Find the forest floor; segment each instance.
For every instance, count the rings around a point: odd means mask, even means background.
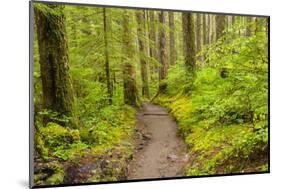
[[[136,149],[134,153],[133,158],[128,166],[128,180],[137,179],[141,179],[171,177],[179,177],[184,175],[185,166],[188,160],[188,155],[186,151],[186,146],[183,141],[178,134],[178,130],[176,122],[172,118],[168,113],[166,109],[158,105],[149,104],[144,104],[142,110],[139,111],[137,116],[138,120],[136,127]]]

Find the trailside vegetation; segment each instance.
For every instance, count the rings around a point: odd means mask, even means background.
[[[244,35],[245,29],[243,22],[238,21],[231,27],[227,30],[222,31],[223,35],[214,43],[206,46],[197,56],[205,56],[205,61],[197,61],[196,66],[196,75],[193,82],[193,89],[191,93],[185,93],[185,79],[187,75],[181,68],[185,65],[180,63],[170,68],[167,80],[168,86],[168,91],[157,99],[156,102],[166,106],[177,120],[181,134],[184,138],[190,152],[190,161],[186,169],[186,176],[200,175],[221,174],[252,172],[268,171],[268,57],[267,20],[264,18],[257,18],[259,22],[263,22],[263,29],[258,32],[254,35]],[[252,22],[248,27],[255,27]],[[173,83],[177,83],[177,86],[172,86]]]

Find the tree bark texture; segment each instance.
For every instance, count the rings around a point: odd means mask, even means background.
[[[166,34],[164,28],[165,22],[166,24],[165,17],[165,12],[161,11],[159,14],[159,41],[160,59],[160,64],[161,64],[159,72],[159,81],[160,79],[159,91],[161,91],[165,90],[166,86],[164,85],[162,85],[161,81],[165,79],[167,76],[168,62],[167,58],[166,41]]]
[[[183,45],[185,64],[188,72],[189,72],[193,73],[195,70],[196,57],[195,56],[196,53],[195,48],[195,36],[193,19],[191,13],[182,13],[183,34]]]
[[[175,42],[175,30],[174,17],[174,13],[172,12],[170,12],[168,13],[169,17],[169,26],[170,32],[169,31],[170,44],[170,65],[174,65],[176,61],[177,51],[176,53]]]
[[[145,14],[146,13],[142,10],[136,12],[136,16],[138,25],[137,30],[138,39],[139,49],[139,54],[141,70],[142,89],[142,95],[148,98],[149,98],[148,72],[147,52],[147,48],[146,33]]]
[[[110,74],[109,58],[108,47],[108,38],[107,33],[108,35],[107,20],[106,10],[107,9],[103,8],[103,18],[104,34],[104,47],[105,63],[105,68],[106,76],[107,86],[108,98],[109,104],[112,104],[112,98],[113,94],[111,85]]]
[[[132,61],[135,52],[133,42],[133,38],[131,29],[130,24],[130,19],[132,18],[132,14],[128,11],[124,11],[123,18],[123,46],[124,60],[123,64],[124,68],[123,70],[124,98],[124,103],[129,105],[136,106],[137,106],[137,96],[136,79],[136,75],[135,66],[133,60]]]
[[[224,15],[223,15],[216,15],[216,40],[217,40],[223,36],[224,28],[225,30],[226,20]]]
[[[74,112],[74,98],[73,89],[69,72],[69,62],[67,40],[66,34],[65,17],[63,13],[63,7],[59,5],[49,5],[43,9],[39,7],[35,8],[35,18],[37,31],[39,51],[40,58],[39,58],[42,83],[43,91],[43,108],[59,113],[59,117],[60,116],[64,115],[72,118],[71,126],[76,126],[74,121],[75,117]],[[51,121],[55,121],[47,119],[43,122]]]

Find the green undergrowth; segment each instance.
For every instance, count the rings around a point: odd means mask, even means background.
[[[66,160],[75,158],[75,154],[80,156],[84,154],[83,152],[89,149],[94,153],[101,153],[117,145],[126,144],[126,141],[130,139],[133,131],[133,127],[135,123],[135,110],[129,106],[125,106],[114,111],[105,113],[103,120],[95,124],[91,127],[83,127],[79,129],[73,129],[62,126],[56,123],[50,122],[45,126],[40,127],[40,130],[36,136],[36,147],[41,154],[45,159],[49,159],[51,157],[55,157],[61,160]]]
[[[218,174],[253,172],[268,171],[267,158],[267,133],[264,132],[254,131],[251,125],[247,123],[222,125],[222,124],[213,125],[213,119],[198,119],[200,116],[192,103],[192,98],[184,95],[178,95],[171,97],[164,95],[160,95],[154,102],[164,106],[169,109],[171,113],[175,118],[178,124],[179,132],[182,136],[184,138],[190,158],[186,168],[186,176],[192,176]]]
[[[93,180],[100,178],[100,181],[107,180],[116,180],[119,176],[124,174],[124,167],[127,167],[126,162],[131,156],[133,152],[133,147],[131,144],[131,140],[132,140],[135,122],[135,109],[127,105],[112,107],[108,108],[105,108],[101,110],[97,121],[82,127],[78,129],[74,129],[62,126],[56,123],[52,122],[47,123],[45,126],[39,126],[39,130],[35,134],[35,149],[38,154],[47,164],[54,159],[60,165],[70,162],[79,162],[79,159],[88,157],[89,156],[95,157],[98,162],[103,159],[107,159],[114,163],[118,169],[109,171],[109,170],[101,175],[96,174]],[[54,171],[54,173],[43,181],[38,179],[38,174],[35,174],[35,178],[38,180],[37,184],[59,184],[63,182],[63,179],[56,180],[58,175],[63,175],[63,169],[58,172]],[[107,156],[112,153],[113,154],[118,154],[123,157],[120,159],[115,155]],[[114,175],[110,173],[114,171]]]

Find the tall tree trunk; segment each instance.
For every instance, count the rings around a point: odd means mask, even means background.
[[[145,21],[144,19],[145,25],[145,32],[144,30],[145,34],[146,49],[146,53],[149,58],[150,56],[150,46],[149,31],[149,18],[148,11],[146,10],[144,10],[144,17]],[[149,66],[148,67],[148,73],[149,71]],[[149,60],[148,63],[149,64]]]
[[[200,52],[201,50],[201,14],[197,13],[196,16],[196,53]]]
[[[227,16],[228,20],[228,28],[229,30],[232,26],[232,16]]]
[[[169,25],[170,33],[169,31],[170,43],[170,65],[174,65],[176,61],[177,51],[176,53],[175,44],[175,30],[174,17],[174,13],[170,11],[168,14],[169,16]]]
[[[73,89],[69,72],[69,62],[67,41],[65,21],[65,17],[63,13],[63,6],[59,5],[43,5],[46,6],[44,10],[35,6],[35,18],[37,31],[38,41],[40,60],[39,59],[43,91],[43,108],[59,113],[59,116],[68,116],[71,120],[70,124],[59,122],[60,124],[75,127],[77,126],[76,119],[74,111],[74,98]],[[46,117],[44,119],[45,123],[49,121],[56,121]],[[48,11],[48,14],[45,12]]]
[[[141,69],[142,88],[142,95],[148,98],[149,98],[149,94],[148,75],[148,62],[146,61],[147,59],[147,52],[146,33],[145,14],[144,10],[141,10],[136,12],[136,15],[138,26],[137,30],[139,47],[139,53]]]
[[[256,17],[255,20],[255,34],[256,34],[261,31],[262,31],[262,18],[258,17]]]
[[[149,11],[147,10],[144,11],[145,19],[145,35],[146,51],[146,55],[148,59],[147,61],[147,65],[148,81],[148,89],[149,87],[149,79],[152,79],[153,75],[152,77],[153,73],[152,75],[153,63],[151,57],[151,49],[152,51],[150,44],[151,43],[150,40],[150,28],[149,15]],[[149,95],[150,97],[150,93],[149,91]]]
[[[253,23],[252,18],[253,17],[247,16],[246,19],[246,36],[248,37],[252,35],[253,31],[252,26],[252,21]]]
[[[182,18],[183,38],[183,47],[184,53],[183,51],[184,56],[185,66],[186,66],[188,83],[186,90],[188,90],[185,92],[189,92],[192,89],[193,85],[194,78],[195,76],[196,58],[195,53],[196,55],[195,44],[195,34],[194,27],[193,18],[191,13],[185,13],[182,13]]]
[[[229,16],[225,16],[225,29],[228,30],[229,26],[229,18],[228,20]]]
[[[153,58],[155,59],[153,60],[158,60],[157,42],[156,39],[156,30],[155,19],[155,15],[154,11],[149,11],[149,21],[150,25],[149,30],[149,39],[150,43],[149,41],[150,51],[150,57]],[[157,66],[153,65],[152,63],[151,65],[151,70],[155,72],[156,71],[158,70]],[[153,74],[150,75],[153,76]]]
[[[164,29],[165,21],[165,14],[162,10],[159,14],[159,25],[160,23],[159,32],[159,42],[160,56],[160,60],[161,66],[159,72],[159,79],[160,83],[159,87],[159,91],[162,92],[166,89],[166,85],[160,82],[163,80],[167,77],[168,62],[167,60],[166,43],[166,34]]]
[[[159,41],[160,37],[160,31],[162,27],[162,26],[159,19],[159,14],[161,13],[157,12],[154,14],[156,15],[155,19],[156,23],[156,41],[157,57],[158,63],[162,64],[161,63],[161,59],[160,40]],[[158,73],[159,73],[159,68],[160,70],[159,66],[157,69]]]
[[[136,74],[134,62],[132,57],[134,56],[135,51],[133,43],[133,38],[131,29],[130,24],[130,20],[132,16],[130,12],[126,10],[124,10],[123,17],[123,46],[124,60],[123,65],[124,67],[123,72],[124,92],[124,100],[125,104],[131,105],[133,106],[137,106],[137,97],[136,78]]]
[[[204,14],[203,15],[203,45],[206,45],[208,40],[208,39],[207,36],[208,38],[207,31],[207,25],[206,16],[208,15]]]
[[[224,15],[223,15],[216,15],[216,40],[217,40],[223,36],[224,28],[225,30],[226,20]]]
[[[245,16],[241,16],[243,29],[242,36],[246,36],[247,32],[246,20]]]
[[[235,16],[231,16],[231,24],[234,25],[235,23]]]
[[[211,15],[209,15],[209,44],[212,44],[213,40],[213,16]]]
[[[105,45],[104,47],[105,63],[105,68],[106,76],[107,86],[108,98],[109,104],[112,104],[112,94],[113,96],[112,89],[110,79],[110,70],[109,61],[108,44],[108,39],[107,35],[108,31],[107,26],[107,19],[106,10],[107,9],[103,8],[103,18],[104,34],[104,41]]]

